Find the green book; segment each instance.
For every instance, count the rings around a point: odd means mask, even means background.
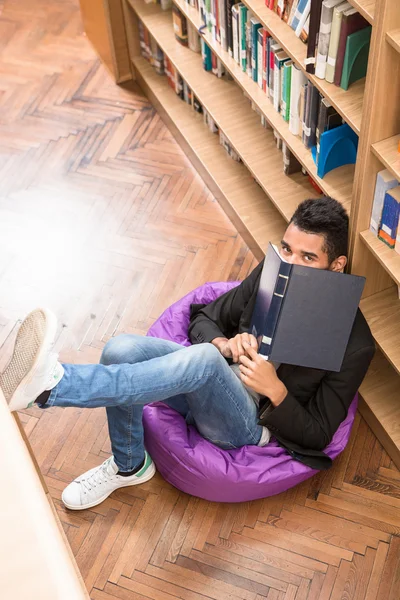
[[[293,61],[288,61],[284,63],[283,70],[283,82],[282,105],[282,115],[285,121],[289,123],[290,111],[290,105],[291,83],[291,77]]]
[[[368,59],[372,27],[370,26],[351,34],[347,37],[345,54],[340,87],[347,90],[350,84],[366,76],[368,63]]]
[[[247,53],[246,36],[246,32],[247,14],[248,10],[246,6],[242,4],[239,4],[239,28],[240,42],[239,46],[240,56],[240,64],[244,72],[248,71],[247,70]]]

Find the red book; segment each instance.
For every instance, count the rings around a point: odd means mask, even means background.
[[[266,0],[266,3],[271,10],[275,10],[274,9],[275,0]]]
[[[343,13],[340,34],[338,50],[336,60],[335,74],[334,81],[335,85],[340,86],[344,61],[346,48],[347,38],[350,34],[354,33],[369,26],[369,24],[364,17],[363,17],[354,9],[349,9]]]
[[[267,80],[267,40],[269,36],[270,38],[270,34],[267,30],[263,29],[263,35],[262,56],[263,63],[262,66],[262,74],[263,80],[262,84],[263,84],[262,88],[264,92],[266,92]]]
[[[219,12],[218,9],[218,0],[214,0],[215,22],[215,31],[216,39],[219,43],[221,41],[220,34]]]

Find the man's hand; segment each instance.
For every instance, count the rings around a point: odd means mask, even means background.
[[[256,352],[258,348],[257,340],[254,336],[248,333],[241,333],[230,339],[222,338],[215,338],[211,343],[216,346],[222,355],[226,358],[232,358],[233,362],[235,363],[239,362],[239,358],[245,354],[247,350],[245,348],[244,344],[251,348]]]
[[[246,354],[240,355],[240,364],[241,378],[242,382],[260,394],[268,397],[274,406],[278,406],[285,398],[287,394],[287,390],[284,384],[278,377],[275,368],[272,363],[267,361],[259,355],[254,348],[244,342]]]

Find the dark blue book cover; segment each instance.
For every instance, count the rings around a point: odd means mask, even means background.
[[[270,361],[338,372],[341,366],[366,279],[363,277],[286,263],[279,255],[278,251],[270,244],[266,255],[249,330],[259,341],[259,353]]]

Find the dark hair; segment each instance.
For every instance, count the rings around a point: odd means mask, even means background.
[[[302,202],[297,208],[290,221],[299,229],[307,233],[322,235],[325,240],[323,249],[328,255],[329,264],[338,257],[343,255],[347,257],[348,247],[348,229],[349,219],[347,213],[341,204],[336,200],[330,197],[325,196],[317,199],[309,199]]]

